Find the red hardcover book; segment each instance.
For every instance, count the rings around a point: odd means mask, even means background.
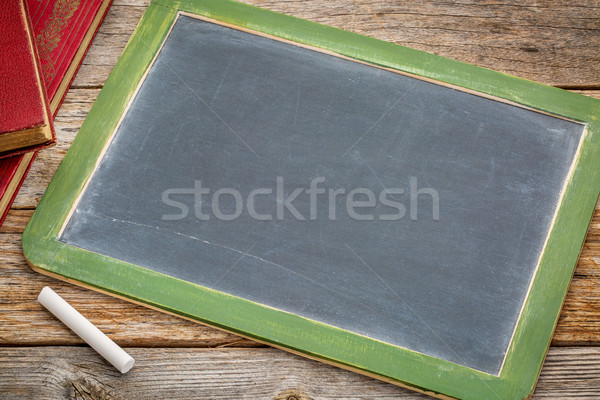
[[[82,61],[99,27],[107,12],[112,0],[26,0],[40,60],[41,75],[45,85],[50,103],[51,114],[55,116]],[[21,155],[0,159],[0,225],[1,225],[35,157],[36,152],[30,152]]]
[[[2,55],[0,59],[0,157],[23,153],[42,147],[46,147],[55,143],[55,136],[37,54],[33,34],[30,28],[30,23],[24,0],[1,0],[0,5],[0,13],[2,22],[0,26],[0,50]]]

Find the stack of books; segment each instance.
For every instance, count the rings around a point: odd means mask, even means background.
[[[38,150],[51,146],[57,141],[52,122],[99,27],[107,12],[112,0],[1,0],[0,49],[2,55],[0,59],[0,226],[4,220],[17,193],[25,178]]]

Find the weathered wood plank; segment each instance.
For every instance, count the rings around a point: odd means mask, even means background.
[[[333,367],[270,348],[254,349],[198,349],[132,348],[128,350],[136,360],[136,365],[128,374],[122,375],[104,361],[89,347],[29,347],[25,348],[0,348],[0,391],[5,399],[73,399],[162,399],[166,398],[189,399],[207,398],[214,399],[348,399],[424,399],[429,397]],[[576,399],[597,398],[600,381],[600,348],[551,348],[533,399]]]
[[[34,211],[33,209],[18,209],[12,208],[7,215],[2,225],[0,225],[0,233],[13,233],[22,234],[25,227],[32,215]]]
[[[595,98],[600,99],[600,90],[571,90],[574,92],[588,96]]]
[[[20,235],[4,234],[0,243],[0,294],[0,345],[70,345],[83,343],[80,339],[42,307],[37,301],[37,296],[43,287],[47,285],[52,287],[78,310],[118,343],[124,346],[166,347],[177,346],[195,347],[250,346],[262,346],[255,342],[202,325],[140,306],[106,295],[77,287],[36,273],[27,266],[20,250]]]
[[[531,2],[527,4],[514,0],[499,2],[484,2],[472,0],[457,2],[424,1],[420,2],[400,1],[390,2],[379,0],[340,0],[325,2],[314,0],[297,1],[277,0],[244,0],[247,3],[411,47],[549,84],[567,87],[600,87],[600,7],[597,2],[581,0],[577,1]],[[97,86],[102,85],[136,25],[146,5],[147,1],[120,1],[114,3],[74,83],[77,86]]]

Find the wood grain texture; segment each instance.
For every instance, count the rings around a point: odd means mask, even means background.
[[[0,258],[2,262],[0,273],[0,291],[4,294],[0,300],[0,345],[64,345],[83,344],[82,340],[46,311],[37,301],[37,296],[44,286],[49,285],[116,342],[122,346],[170,347],[175,346],[198,347],[212,347],[233,346],[244,347],[261,345],[243,338],[130,303],[110,296],[84,289],[38,274],[28,267],[20,249],[20,234],[5,233],[0,236]],[[14,221],[13,216],[23,220],[22,215],[31,211],[11,211],[11,220],[8,225],[10,230],[10,222]]]
[[[260,345],[239,337],[45,277],[29,270],[21,253],[20,235],[149,2],[145,0],[116,0],[91,47],[55,121],[58,145],[40,153],[0,232],[0,346],[78,345],[82,342],[34,301],[42,287],[49,284],[121,345],[147,348],[131,350],[138,363],[131,373],[122,377],[86,347],[0,348],[0,398],[288,398],[293,393],[298,398],[426,398],[420,395],[348,372],[271,349],[249,349],[244,347]],[[600,7],[595,1],[521,3],[513,0],[500,2],[421,2],[369,0],[320,2],[316,1],[247,0],[252,4],[545,83],[572,89],[600,99]],[[597,206],[552,344],[556,346],[600,345],[600,210]],[[600,381],[600,355],[597,347],[581,348],[551,348],[534,398],[596,398]],[[200,350],[191,348],[233,346],[228,350]]]
[[[126,350],[137,360],[134,369],[122,376],[88,347],[65,347],[20,347],[0,349],[0,392],[5,394],[4,399],[40,399],[59,398],[82,399],[258,399],[297,400],[320,399],[425,399],[430,397],[366,377],[270,348],[254,349],[197,349],[131,348]],[[567,348],[552,348],[549,353],[533,399],[597,399],[597,389],[600,385],[600,348],[571,347]]]
[[[326,2],[315,0],[294,1],[280,0],[244,0],[243,2],[418,49],[545,83],[565,87],[600,88],[600,4],[589,0],[522,3],[516,0],[497,2],[468,1],[454,2],[425,1],[421,2],[369,0],[341,0]],[[100,86],[105,81],[148,1],[115,1],[92,49],[73,84],[77,86]],[[103,52],[92,51],[109,40],[112,45]]]

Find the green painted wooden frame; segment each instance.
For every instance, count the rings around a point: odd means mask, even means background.
[[[349,369],[440,397],[500,399],[526,398],[533,392],[598,197],[600,185],[600,101],[548,86],[330,27],[227,0],[153,0],[95,103],[71,148],[61,164],[23,235],[23,248],[29,263],[38,271],[167,311]],[[134,94],[180,11],[201,15],[241,27],[327,50],[348,57],[456,86],[585,123],[587,129],[569,178],[527,299],[499,376],[492,375],[382,342],[174,278],[134,265],[58,242],[60,231]]]

